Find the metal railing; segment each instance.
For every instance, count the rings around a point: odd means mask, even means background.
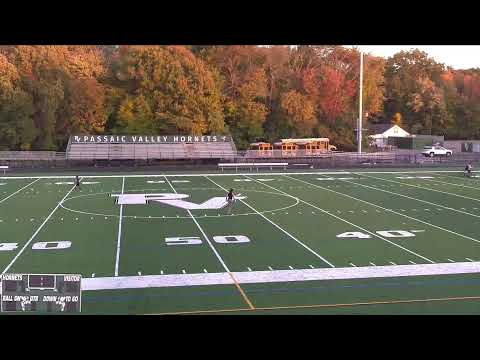
[[[66,153],[61,152],[47,151],[0,151],[0,160],[18,161],[45,160],[66,160]]]

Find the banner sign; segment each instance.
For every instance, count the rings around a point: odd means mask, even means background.
[[[168,135],[154,136],[150,135],[146,136],[138,135],[77,135],[71,136],[70,141],[73,144],[87,143],[92,144],[110,143],[131,144],[147,144],[170,143],[196,143],[200,142],[204,143],[227,142],[231,142],[232,140],[231,136],[205,135],[198,136],[188,135]]]

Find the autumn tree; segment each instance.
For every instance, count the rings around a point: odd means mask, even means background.
[[[315,109],[314,103],[305,96],[294,90],[291,90],[283,95],[281,103],[282,108],[288,118],[291,125],[294,130],[292,136],[297,136],[301,137],[306,136],[311,136],[312,131],[316,124]]]
[[[32,117],[36,128],[36,137],[32,146],[37,149],[54,150],[64,148],[69,134],[77,131],[93,133],[98,133],[104,130],[106,119],[104,112],[105,107],[103,103],[103,87],[99,81],[105,72],[102,53],[96,46],[6,46],[0,50],[9,61],[16,66],[20,78],[21,88],[31,96],[34,109]]]
[[[224,107],[225,121],[229,130],[240,148],[245,148],[250,143],[263,136],[263,126],[268,112],[267,101],[267,76],[264,65],[265,57],[258,48],[251,46],[216,46],[211,48],[208,57],[209,64],[217,70],[221,76],[222,89],[224,96]]]
[[[20,88],[20,76],[15,66],[9,62],[5,56],[0,53],[0,149],[5,150],[27,150],[31,148],[36,132],[33,121],[33,105],[31,96]]]
[[[111,72],[113,76],[108,86],[121,88],[119,91],[110,91],[110,100],[118,103],[118,107],[114,111],[114,120],[110,123],[114,132],[155,134],[160,133],[183,133],[198,134],[221,133],[225,131],[220,92],[213,73],[203,61],[195,56],[190,50],[182,46],[121,46],[117,58],[113,61]]]

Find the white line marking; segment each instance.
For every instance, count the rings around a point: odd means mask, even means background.
[[[469,258],[466,258],[466,260],[473,262],[475,261]]]
[[[412,264],[416,264],[416,263],[412,261],[408,261]]]
[[[310,268],[314,269],[314,266],[313,265],[309,265]]]
[[[141,276],[142,275],[141,271],[138,271],[138,275]]]
[[[468,215],[475,217],[480,218],[480,215],[478,215],[456,209],[436,203],[431,202],[421,199],[412,197],[394,192],[389,191],[381,189],[374,187],[370,187],[379,191],[383,191],[399,196],[426,203],[432,205],[440,207],[453,211]],[[437,190],[430,189],[414,185],[408,184],[408,186],[414,187],[426,190],[434,191],[446,194],[460,197],[476,201],[480,201],[480,199],[476,199],[463,196],[457,194],[449,193]],[[396,183],[400,183],[395,181],[376,177],[364,175],[365,177],[379,180],[388,181]],[[362,186],[368,186],[363,184],[358,184]],[[413,209],[414,212],[417,209]]]
[[[372,262],[369,262],[372,266],[376,266],[377,265]]]
[[[395,266],[397,265],[395,262],[391,261],[389,263]]]
[[[461,187],[467,188],[471,189],[480,190],[480,188],[479,187],[475,187],[464,185],[463,185],[447,182],[437,180],[433,180],[427,179],[429,181],[441,183],[445,185],[449,185]]]
[[[119,262],[120,258],[121,242],[122,225],[123,215],[123,204],[121,204],[120,207],[119,222],[118,226],[117,245],[116,253],[115,270],[115,276],[118,276],[119,272]],[[123,177],[122,180],[122,191],[121,189],[122,194],[124,193],[125,177]]]
[[[95,273],[92,273],[91,277],[94,278],[95,277]]]
[[[429,262],[434,263],[433,261],[423,256],[408,249],[385,238],[362,227],[346,220],[342,218],[328,212],[318,207],[317,206],[299,198],[298,199],[302,202],[312,207],[337,219],[350,225],[360,229],[380,239],[406,251],[425,260]],[[336,191],[324,188],[324,187],[301,180],[287,176],[285,177],[312,185],[325,190],[337,193]],[[262,184],[268,187],[279,192],[283,193],[283,191],[277,189],[267,184]],[[340,180],[343,181],[348,181],[346,180]],[[284,193],[288,195],[290,194]]]
[[[161,275],[165,274],[164,273],[163,270],[160,271]]]
[[[347,172],[343,171],[315,172],[290,172],[268,173],[257,173],[253,176],[257,176],[268,175],[266,176],[294,174],[295,175],[321,175],[356,174],[387,174],[430,173],[453,173],[462,174],[462,171],[450,170],[425,170],[421,171],[375,171]],[[145,178],[168,177],[194,177],[217,176],[221,177],[228,176],[238,176],[253,175],[250,173],[225,173],[220,172],[216,173],[185,174],[167,174],[163,175],[147,174],[119,175],[87,175],[82,178],[121,178],[125,176],[127,178]],[[6,176],[0,177],[0,180],[23,179],[71,179],[71,176],[61,175],[63,176],[55,176],[52,175],[48,176]]]
[[[238,283],[263,283],[286,282],[299,282],[319,280],[382,278],[440,275],[455,274],[467,274],[480,273],[480,262],[464,262],[458,263],[424,264],[408,265],[331,268],[286,270],[243,272],[233,273]],[[87,291],[121,289],[136,288],[151,288],[174,287],[201,285],[233,284],[234,280],[229,273],[201,273],[197,274],[183,274],[139,276],[96,278],[90,278],[82,279],[82,290]]]
[[[3,271],[1,275],[5,274],[25,250],[48,221],[53,215],[57,209],[61,206],[62,203],[75,188],[75,186],[73,186],[51,212],[30,238],[14,258],[7,266]]]
[[[252,271],[253,270],[249,267],[247,267],[248,271]]]
[[[349,264],[354,267],[358,267],[356,265],[350,262]]]
[[[271,271],[273,271],[273,268],[270,266],[268,266],[268,269]]]
[[[295,269],[291,266],[287,266],[292,270]]]
[[[205,269],[203,269],[204,273],[208,273],[209,272]]]
[[[281,227],[272,221],[243,200],[240,199],[241,202],[263,218],[278,229],[298,243],[310,252],[332,267],[336,267],[323,257],[309,247],[305,244],[289,233]],[[204,177],[220,188],[226,191],[226,189],[212,180],[208,177]],[[258,183],[276,190],[276,189],[272,187],[265,183],[259,182],[256,179],[250,179],[258,182]],[[292,197],[297,199],[297,198],[290,195]]]
[[[39,180],[41,179],[39,178],[37,178],[37,179],[33,181],[21,188],[16,191],[8,196],[1,200],[0,199],[0,204],[4,202],[10,198],[23,190],[33,184]]]
[[[391,209],[387,209],[379,205],[360,199],[354,197],[343,193],[332,190],[316,185],[315,186],[322,189],[326,191],[334,192],[335,193],[355,200],[361,202],[368,204],[372,206],[380,208],[384,210],[410,219],[427,225],[449,233],[468,239],[472,241],[480,243],[480,240],[461,234],[456,232],[424,221],[404,214],[395,211]],[[303,180],[298,179],[287,176],[286,177],[302,182],[312,184]],[[380,191],[386,191],[384,190],[375,188],[367,186],[362,184],[361,186],[374,189]],[[347,180],[342,180],[345,181]]]
[[[182,270],[182,273],[185,274],[186,274],[186,272],[183,268]]]
[[[454,261],[448,258],[447,259],[447,260],[453,263],[454,263]]]
[[[225,270],[229,273],[231,273],[231,272],[218,252],[211,242],[209,238],[204,231],[193,215],[190,210],[186,209],[187,212],[198,228],[209,245],[215,255]],[[177,192],[171,183],[166,176],[164,176],[166,181],[169,185],[174,193],[178,193]]]

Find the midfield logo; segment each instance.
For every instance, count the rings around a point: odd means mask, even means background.
[[[214,197],[204,202],[199,204],[183,200],[191,196],[186,194],[166,193],[154,193],[152,194],[112,194],[111,196],[116,198],[116,203],[120,205],[141,205],[148,204],[152,202],[156,202],[187,210],[210,210],[221,209],[228,205],[225,197]],[[236,199],[246,199],[246,196],[237,196]]]

